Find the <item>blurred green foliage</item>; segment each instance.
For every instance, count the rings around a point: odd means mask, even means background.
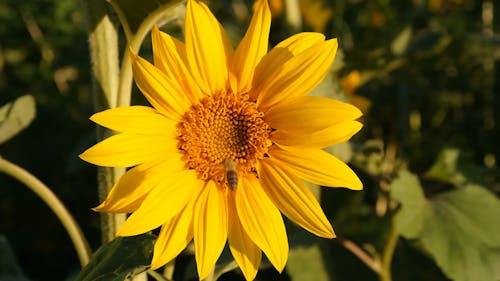
[[[446,200],[457,190],[457,184],[477,184],[476,189],[498,195],[500,191],[498,160],[500,156],[499,136],[500,81],[500,8],[494,1],[450,0],[431,0],[407,1],[307,0],[295,1],[301,9],[300,26],[291,21],[282,1],[272,0],[273,20],[270,40],[272,45],[298,31],[321,31],[329,38],[338,37],[343,56],[343,67],[333,72],[329,78],[331,94],[353,102],[365,111],[364,128],[352,141],[348,155],[365,185],[365,191],[355,192],[339,189],[323,189],[321,202],[338,235],[352,240],[372,254],[380,252],[384,247],[390,222],[391,203],[387,187],[403,168],[419,174],[422,200]],[[0,155],[24,167],[50,186],[80,222],[94,249],[100,244],[98,216],[89,209],[97,204],[95,168],[79,160],[76,156],[95,141],[95,130],[88,118],[93,112],[89,56],[83,15],[78,1],[25,1],[3,0],[0,7],[0,106],[26,94],[34,95],[38,114],[30,127],[0,146]],[[77,258],[61,225],[48,209],[22,185],[0,173],[0,233],[7,237],[26,276],[39,280],[64,280],[79,270]],[[317,268],[328,271],[330,280],[376,280],[377,276],[337,242],[321,240],[318,244],[303,244],[290,257],[289,267],[295,267],[280,275],[269,268],[258,273],[261,280],[302,280],[300,268]],[[419,251],[413,240],[400,239],[393,260],[393,280],[448,280],[431,258],[433,254]],[[243,34],[248,22],[252,0],[232,1],[212,1],[211,7],[236,42]],[[312,236],[292,227],[288,228],[291,241],[303,239],[312,242]],[[401,196],[395,196],[403,205],[401,214],[407,213],[404,203],[408,190],[400,191]],[[180,278],[184,271],[189,271],[189,262],[185,263],[173,277]],[[232,271],[221,278],[227,280],[242,277]],[[178,35],[180,28],[171,26],[167,29]],[[351,73],[357,73],[357,79],[346,79]],[[142,52],[151,52],[147,42]],[[142,100],[137,94],[134,101]],[[323,263],[316,261],[321,256]]]

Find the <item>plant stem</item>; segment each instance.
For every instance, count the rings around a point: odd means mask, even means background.
[[[225,273],[233,270],[237,268],[238,268],[238,264],[233,260],[225,265],[225,266],[216,270],[214,268],[213,280],[217,280]]]
[[[347,239],[337,237],[336,240],[345,248],[353,254],[372,270],[377,273],[380,273],[381,269],[380,263],[369,255],[355,243]]]
[[[163,4],[149,14],[148,14],[135,31],[131,30],[124,14],[116,0],[110,0],[109,2],[113,7],[121,23],[124,28],[128,43],[128,47],[132,48],[134,52],[139,53],[140,48],[145,37],[149,33],[153,26],[161,20],[171,21],[177,18],[182,10],[183,6],[181,4],[185,1],[176,1]],[[126,49],[123,54],[120,71],[119,87],[118,89],[116,103],[119,106],[125,106],[130,104],[130,100],[132,88],[132,83],[133,77],[132,68],[130,60],[130,55],[128,49]]]
[[[34,192],[54,213],[61,222],[73,243],[82,267],[88,263],[91,253],[88,243],[79,226],[64,205],[50,189],[38,179],[30,173],[17,165],[1,157],[0,158],[0,171],[16,179],[24,184]]]
[[[391,266],[392,260],[397,243],[399,239],[399,233],[396,227],[394,220],[394,215],[391,219],[391,224],[389,232],[389,235],[387,240],[386,245],[382,254],[382,266],[381,270],[379,274],[380,281],[392,281]]]
[[[118,30],[109,5],[106,1],[98,0],[82,0],[82,7],[87,20],[87,24],[89,35],[89,45],[92,68],[94,100],[95,110],[100,111],[107,109],[116,107],[119,84],[119,71]],[[125,171],[123,168],[114,168],[98,167],[98,196],[100,201],[104,200],[116,181]],[[125,220],[125,214],[117,214],[101,213],[101,221],[102,241],[107,242],[113,239],[118,228]],[[97,129],[97,140],[103,140],[109,132],[99,127]]]
[[[218,279],[215,279],[215,265],[214,267],[208,276],[204,279],[202,280],[205,281],[215,281]]]

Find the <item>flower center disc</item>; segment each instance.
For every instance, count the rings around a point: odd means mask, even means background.
[[[180,125],[180,150],[184,152],[188,167],[196,170],[199,177],[203,180],[213,180],[221,186],[225,184],[224,160],[228,159],[234,162],[239,174],[243,173],[254,172],[256,161],[262,158],[267,151],[271,129],[263,119],[264,114],[257,110],[255,103],[248,100],[248,95],[235,95],[231,93],[224,93],[218,95],[205,98],[198,104],[194,106],[184,115]]]

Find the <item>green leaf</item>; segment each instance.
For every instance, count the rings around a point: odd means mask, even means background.
[[[469,162],[461,156],[460,150],[453,148],[448,148],[441,151],[432,167],[425,173],[425,177],[436,180],[455,185],[456,186],[462,185],[469,181],[481,182],[482,178],[480,168]]]
[[[408,47],[411,38],[413,33],[413,30],[411,26],[406,26],[397,36],[392,42],[390,47],[393,54],[399,56],[403,54],[404,54]]]
[[[132,276],[144,271],[149,267],[152,257],[152,252],[154,243],[156,236],[149,234],[143,234],[143,235],[127,237],[118,237],[106,244],[100,247],[92,257],[88,265],[80,272],[75,281],[89,281],[93,280],[106,281],[122,281],[129,276]]]
[[[291,280],[312,281],[326,281],[331,280],[323,260],[322,252],[319,243],[306,246],[298,246],[290,249],[287,267],[287,272],[291,279]]]
[[[433,30],[426,30],[419,33],[415,36],[411,42],[408,47],[408,52],[413,52],[419,55],[428,56],[438,54],[444,51],[448,47],[452,40],[452,37],[445,33],[445,32]]]
[[[461,152],[457,149],[445,149],[441,151],[432,167],[430,169],[425,175],[430,178],[443,181],[449,183],[464,183],[465,179],[457,170],[457,161]]]
[[[167,9],[171,8],[174,5],[183,2],[182,0],[145,0],[141,1],[119,0],[107,0],[112,3],[114,7],[122,18],[122,22],[125,18],[127,25],[128,23],[128,28],[131,33],[135,34],[142,23],[143,23],[144,19],[153,13]]]
[[[497,266],[500,262],[500,225],[498,221],[500,214],[500,203],[496,197],[481,186],[471,185],[466,187],[438,195],[432,202],[433,215],[429,220],[420,238],[424,249],[430,253],[446,275],[455,280],[463,281],[470,280],[498,280],[500,276],[500,271]]]
[[[325,152],[326,151],[335,156],[344,162],[350,162],[353,156],[352,146],[350,142],[344,142],[342,143],[336,144],[325,148]]]
[[[402,206],[395,218],[397,227],[402,235],[407,238],[417,238],[421,231],[430,213],[430,210],[426,200],[419,181],[417,177],[409,172],[404,170],[399,173],[398,178],[393,181],[391,185],[391,197],[402,203]]]
[[[461,281],[488,280],[500,280],[500,270],[497,265],[500,264],[500,225],[497,220],[500,216],[500,202],[494,195],[479,185],[469,185],[439,194],[431,199],[424,198],[418,178],[408,172],[401,172],[399,178],[392,183],[391,195],[402,204],[401,210],[396,216],[396,223],[403,236],[409,239],[415,239],[426,252],[430,254],[445,274],[451,279]]]
[[[36,114],[35,101],[32,95],[25,95],[18,98],[13,102],[7,104],[0,108],[0,145],[16,135],[29,125],[33,120]]]
[[[343,89],[338,78],[334,73],[333,68],[332,68],[327,75],[321,82],[317,87],[310,92],[309,96],[318,96],[337,99],[341,101],[346,101],[347,99]],[[339,59],[336,58],[336,60],[341,61],[341,58]]]

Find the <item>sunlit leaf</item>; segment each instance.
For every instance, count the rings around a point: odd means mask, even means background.
[[[431,211],[425,198],[418,177],[407,171],[401,171],[398,176],[398,178],[393,181],[391,187],[391,194],[393,198],[401,202],[402,206],[396,217],[396,223],[401,234],[405,237],[411,239],[418,238],[427,219]]]
[[[315,89],[314,88],[308,96],[319,96],[337,99],[345,102],[347,99],[339,80],[334,73],[332,68],[328,74]]]
[[[342,69],[345,65],[345,57],[344,53],[342,49],[338,49],[332,66],[330,70],[332,72],[337,72]]]
[[[352,149],[350,142],[344,142],[342,143],[336,144],[325,148],[326,151],[337,157],[344,162],[350,162],[351,159],[353,154]]]
[[[92,257],[88,265],[80,272],[75,281],[91,281],[95,280],[104,281],[123,281],[126,277],[135,275],[147,269],[151,262],[153,246],[156,236],[149,234],[126,237],[118,237],[106,244],[100,247]]]
[[[435,162],[431,168],[426,174],[427,177],[451,183],[461,183],[466,179],[461,175],[457,175],[457,162],[460,152],[458,149],[444,149],[438,156]]]
[[[429,253],[447,276],[454,280],[463,281],[486,280],[500,280],[500,271],[497,266],[500,262],[500,225],[498,221],[500,214],[500,201],[491,193],[483,187],[476,185],[469,185],[439,194],[431,199],[425,199],[417,177],[407,172],[402,172],[398,178],[392,183],[391,195],[402,204],[400,212],[396,215],[396,224],[402,235],[409,239],[415,239],[425,251]]]
[[[400,32],[392,42],[390,47],[393,54],[399,56],[403,54],[404,54],[408,47],[411,38],[413,33],[413,30],[411,26],[407,26]]]
[[[0,145],[16,135],[29,125],[33,120],[36,114],[35,101],[32,95],[26,95],[18,98],[13,102],[7,104],[0,108]]]

